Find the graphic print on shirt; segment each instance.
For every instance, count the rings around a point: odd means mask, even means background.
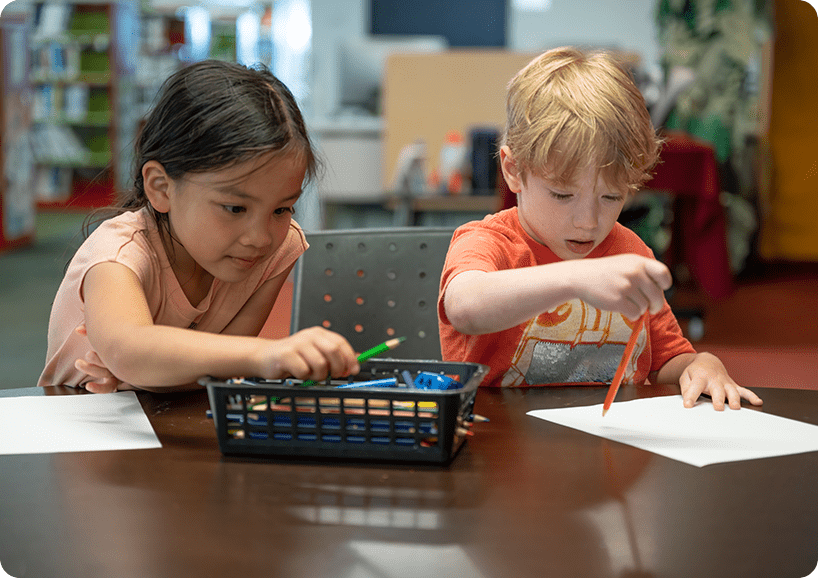
[[[555,383],[590,382],[611,382],[632,331],[632,324],[621,314],[598,309],[575,298],[530,320],[523,333],[508,370],[502,378],[501,386],[506,387]],[[644,327],[639,336],[632,356],[624,374],[623,383],[632,382],[637,370],[637,361],[646,344],[648,331]]]

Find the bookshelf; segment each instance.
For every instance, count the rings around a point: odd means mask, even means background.
[[[139,15],[132,2],[97,2],[79,3],[54,1],[34,3],[32,32],[29,42],[29,82],[32,88],[31,111],[31,137],[35,163],[33,186],[39,208],[82,209],[107,205],[112,200],[115,189],[126,185],[129,176],[132,145],[138,120],[133,89],[139,33]]]
[[[33,241],[35,222],[35,204],[31,184],[34,166],[29,144],[30,109],[28,102],[29,97],[27,52],[18,47],[27,45],[28,25],[24,16],[0,15],[0,251],[29,244]]]
[[[179,53],[185,43],[185,21],[174,14],[164,14],[143,5],[141,15],[141,37],[134,83],[135,93],[135,108],[140,118],[147,114],[163,82],[181,67],[182,63]]]

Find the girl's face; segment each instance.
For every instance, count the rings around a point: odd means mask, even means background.
[[[546,246],[561,259],[566,260],[584,258],[606,238],[615,225],[624,205],[627,195],[625,191],[612,190],[594,170],[589,168],[580,172],[572,185],[568,187],[560,187],[545,178],[534,175],[528,175],[525,182],[518,176],[514,162],[507,147],[501,147],[501,165],[509,187],[518,197],[518,217],[523,228],[534,240]]]
[[[174,245],[171,259],[174,272],[184,287],[195,293],[197,288],[209,287],[213,277],[225,282],[238,282],[247,278],[251,271],[280,247],[287,235],[290,225],[294,204],[301,194],[306,167],[293,155],[270,154],[214,172],[189,174],[179,180],[170,182],[168,194],[170,230]]]

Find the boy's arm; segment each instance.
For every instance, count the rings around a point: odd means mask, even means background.
[[[274,379],[290,375],[304,379],[323,379],[327,374],[344,375],[358,370],[354,352],[344,338],[321,328],[314,328],[281,340],[275,340],[215,334],[154,324],[139,280],[133,271],[120,263],[101,263],[88,270],[83,286],[87,333],[90,343],[107,369],[122,380],[138,387],[171,387],[189,384],[204,375],[221,376],[250,375]]]
[[[542,270],[551,265],[545,266],[489,272],[479,271],[465,271],[457,275],[449,282],[444,295],[444,308],[451,325],[460,333],[473,335],[498,332],[520,324],[546,310],[570,299],[571,295],[561,276],[555,270],[553,276]]]
[[[710,395],[715,410],[723,411],[726,399],[731,409],[739,409],[742,398],[754,405],[762,405],[762,401],[755,393],[736,384],[729,375],[722,362],[714,355],[707,353],[683,353],[670,359],[657,371],[650,374],[648,378],[653,384],[680,384],[684,406],[691,408],[702,394]]]
[[[664,304],[664,291],[671,283],[670,273],[665,265],[653,259],[631,254],[624,254],[610,257],[562,261],[545,265],[499,271],[464,271],[450,280],[444,295],[445,312],[454,329],[464,334],[483,334],[501,331],[520,324],[573,298],[578,298],[600,309],[621,313],[630,319],[636,319],[645,311],[658,312]]]

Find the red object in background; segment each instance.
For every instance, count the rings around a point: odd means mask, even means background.
[[[109,171],[94,180],[83,179],[75,175],[72,188],[73,192],[67,201],[45,202],[37,202],[38,209],[57,209],[62,210],[98,208],[110,205],[114,199],[114,185]]]
[[[655,169],[653,178],[644,185],[644,189],[668,191],[674,195],[674,223],[670,246],[666,260],[669,266],[685,262],[696,281],[709,297],[716,299],[730,295],[734,289],[727,246],[727,228],[724,210],[719,200],[720,192],[717,163],[712,145],[682,132],[669,132],[664,135],[666,142],[661,153],[661,161]],[[497,181],[503,209],[516,206],[516,194],[512,193],[501,176]]]
[[[185,44],[185,35],[184,20],[176,18],[171,18],[168,22],[168,45],[172,47]]]
[[[727,229],[725,213],[719,199],[720,191],[717,162],[712,144],[680,132],[665,133],[666,142],[661,154],[661,163],[656,167],[653,179],[644,185],[644,189],[670,191],[674,196],[674,222],[670,247],[666,261],[669,266],[685,262],[691,274],[707,295],[713,298],[721,298],[730,295],[734,289],[727,246]]]

